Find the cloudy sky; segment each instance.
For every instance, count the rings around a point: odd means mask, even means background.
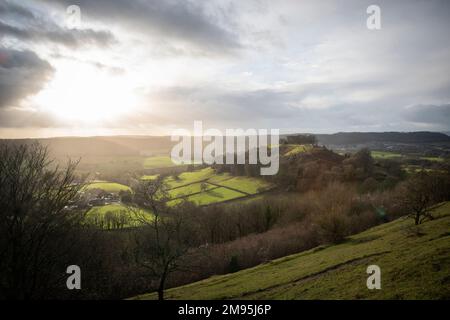
[[[194,120],[202,120],[206,128],[279,128],[282,132],[409,131],[421,130],[450,131],[450,1],[442,0],[339,1],[249,0],[242,1],[120,0],[0,0],[0,137],[34,137],[76,135],[130,134],[169,134],[175,128],[192,128]],[[368,30],[366,8],[373,3],[381,8],[381,30]],[[72,11],[66,9],[71,5],[78,5],[81,11],[79,24]]]

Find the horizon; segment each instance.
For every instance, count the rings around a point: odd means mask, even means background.
[[[76,138],[113,138],[117,137],[132,138],[163,138],[170,137],[170,134],[166,135],[137,134],[116,134],[114,135],[77,135],[55,136],[31,137],[0,137],[0,140],[38,140],[53,139]],[[339,131],[337,132],[326,133],[310,132],[294,132],[284,133],[280,132],[280,136],[291,135],[324,135],[349,134],[356,134],[379,133],[437,133],[446,135],[450,137],[450,131]],[[197,135],[192,135],[190,136],[194,137]],[[203,137],[206,135],[200,135]]]

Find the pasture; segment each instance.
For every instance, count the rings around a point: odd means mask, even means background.
[[[306,152],[311,150],[313,146],[309,145],[288,145],[289,149],[284,155],[285,156],[292,156],[297,154]]]
[[[165,177],[168,188],[169,206],[174,206],[185,200],[200,206],[208,205],[236,200],[252,199],[259,193],[271,189],[274,185],[262,179],[242,176],[232,176],[228,173],[217,174],[210,166],[202,169],[190,172],[184,172],[178,175]],[[87,214],[87,221],[105,229],[122,228],[136,226],[137,220],[134,212],[130,212],[128,208],[118,202],[117,204],[110,204],[91,208]],[[95,181],[84,187],[87,189],[100,189],[112,193],[117,193],[123,190],[132,190],[127,186],[112,182],[102,181]],[[157,175],[145,175],[140,178],[146,180],[152,180],[157,178]]]
[[[131,210],[124,205],[118,203],[116,204],[112,204],[101,206],[92,207],[86,214],[85,221],[90,224],[94,225],[103,229],[119,229],[124,228],[135,227],[140,225],[146,221],[150,222],[152,218],[152,214],[150,212],[141,210],[137,212],[138,211]]]
[[[371,156],[376,159],[386,159],[401,158],[403,155],[399,153],[394,152],[382,151],[371,151]]]
[[[113,193],[117,193],[121,191],[131,191],[130,187],[129,187],[125,185],[113,182],[101,181],[93,181],[85,186],[85,190],[95,189],[99,189],[104,191],[107,192]]]
[[[143,167],[146,169],[150,169],[163,168],[176,166],[176,164],[174,164],[169,156],[152,156],[154,157],[149,157],[144,159],[143,163]]]

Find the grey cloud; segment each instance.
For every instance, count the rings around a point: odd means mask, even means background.
[[[57,126],[57,122],[52,116],[47,113],[31,110],[15,108],[0,108],[0,128],[48,128]]]
[[[322,132],[345,131],[361,131],[404,130],[421,129],[420,123],[427,123],[427,128],[431,130],[441,130],[450,127],[450,105],[434,106],[427,106],[419,105],[412,108],[403,108],[404,103],[402,99],[381,98],[373,101],[359,102],[337,101],[325,108],[311,108],[298,103],[311,94],[320,95],[334,90],[334,84],[323,84],[313,85],[305,88],[294,88],[282,90],[269,89],[261,90],[236,90],[222,89],[214,86],[196,87],[179,87],[165,88],[151,94],[148,98],[155,107],[149,111],[143,110],[132,119],[123,120],[127,123],[173,125],[174,119],[173,115],[177,114],[177,125],[191,127],[194,120],[202,120],[209,126],[225,127],[229,128],[240,127],[279,128],[283,130],[311,131]],[[352,85],[347,84],[349,91]]]
[[[33,42],[46,42],[55,43],[74,48],[85,45],[90,45],[107,46],[117,41],[111,32],[102,30],[82,29],[67,29],[56,24],[47,16],[40,12],[32,12],[31,9],[9,2],[0,3],[0,38],[9,37],[15,38],[22,41]]]
[[[24,98],[38,92],[52,75],[54,71],[50,64],[46,61],[41,59],[32,51],[21,51],[10,49],[0,49],[0,108],[14,105]]]
[[[450,121],[450,104],[444,104],[442,105],[417,105],[404,109],[403,113],[406,120],[417,123],[432,124],[442,125],[448,128]]]
[[[209,14],[205,8],[207,3],[176,0],[168,1],[153,0],[145,1],[99,0],[95,1],[83,0],[74,1],[70,0],[45,0],[56,5],[65,6],[75,4],[80,6],[82,15],[115,25],[119,23],[141,34],[148,34],[158,37],[162,40],[172,39],[201,50],[217,54],[221,54],[233,52],[240,47],[238,36],[218,23],[219,16],[223,14],[223,10]]]

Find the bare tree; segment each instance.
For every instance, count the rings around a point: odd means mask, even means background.
[[[67,207],[75,198],[83,184],[76,182],[74,173],[77,163],[69,162],[66,168],[62,169],[55,165],[49,160],[47,149],[39,144],[18,145],[2,143],[0,147],[0,280],[0,298],[21,299],[43,298],[49,295],[49,290],[53,289],[65,274],[64,259],[70,251],[73,244],[73,227],[79,224],[81,217],[79,213],[67,209]]]
[[[410,214],[409,216],[413,218],[416,225],[420,224],[427,219],[434,219],[429,209],[435,202],[434,194],[433,193],[434,187],[433,180],[425,171],[421,171],[409,179],[404,183],[400,197],[400,200],[403,205]]]
[[[158,283],[157,291],[159,300],[164,300],[164,291],[167,279],[171,273],[178,271],[189,271],[189,268],[185,265],[185,261],[189,248],[189,234],[186,230],[188,223],[184,218],[183,210],[178,206],[167,207],[168,198],[167,187],[163,175],[154,180],[139,181],[135,186],[134,203],[130,208],[134,213],[142,227],[135,234],[136,245],[134,252],[135,261],[141,267],[152,277],[157,279]]]

